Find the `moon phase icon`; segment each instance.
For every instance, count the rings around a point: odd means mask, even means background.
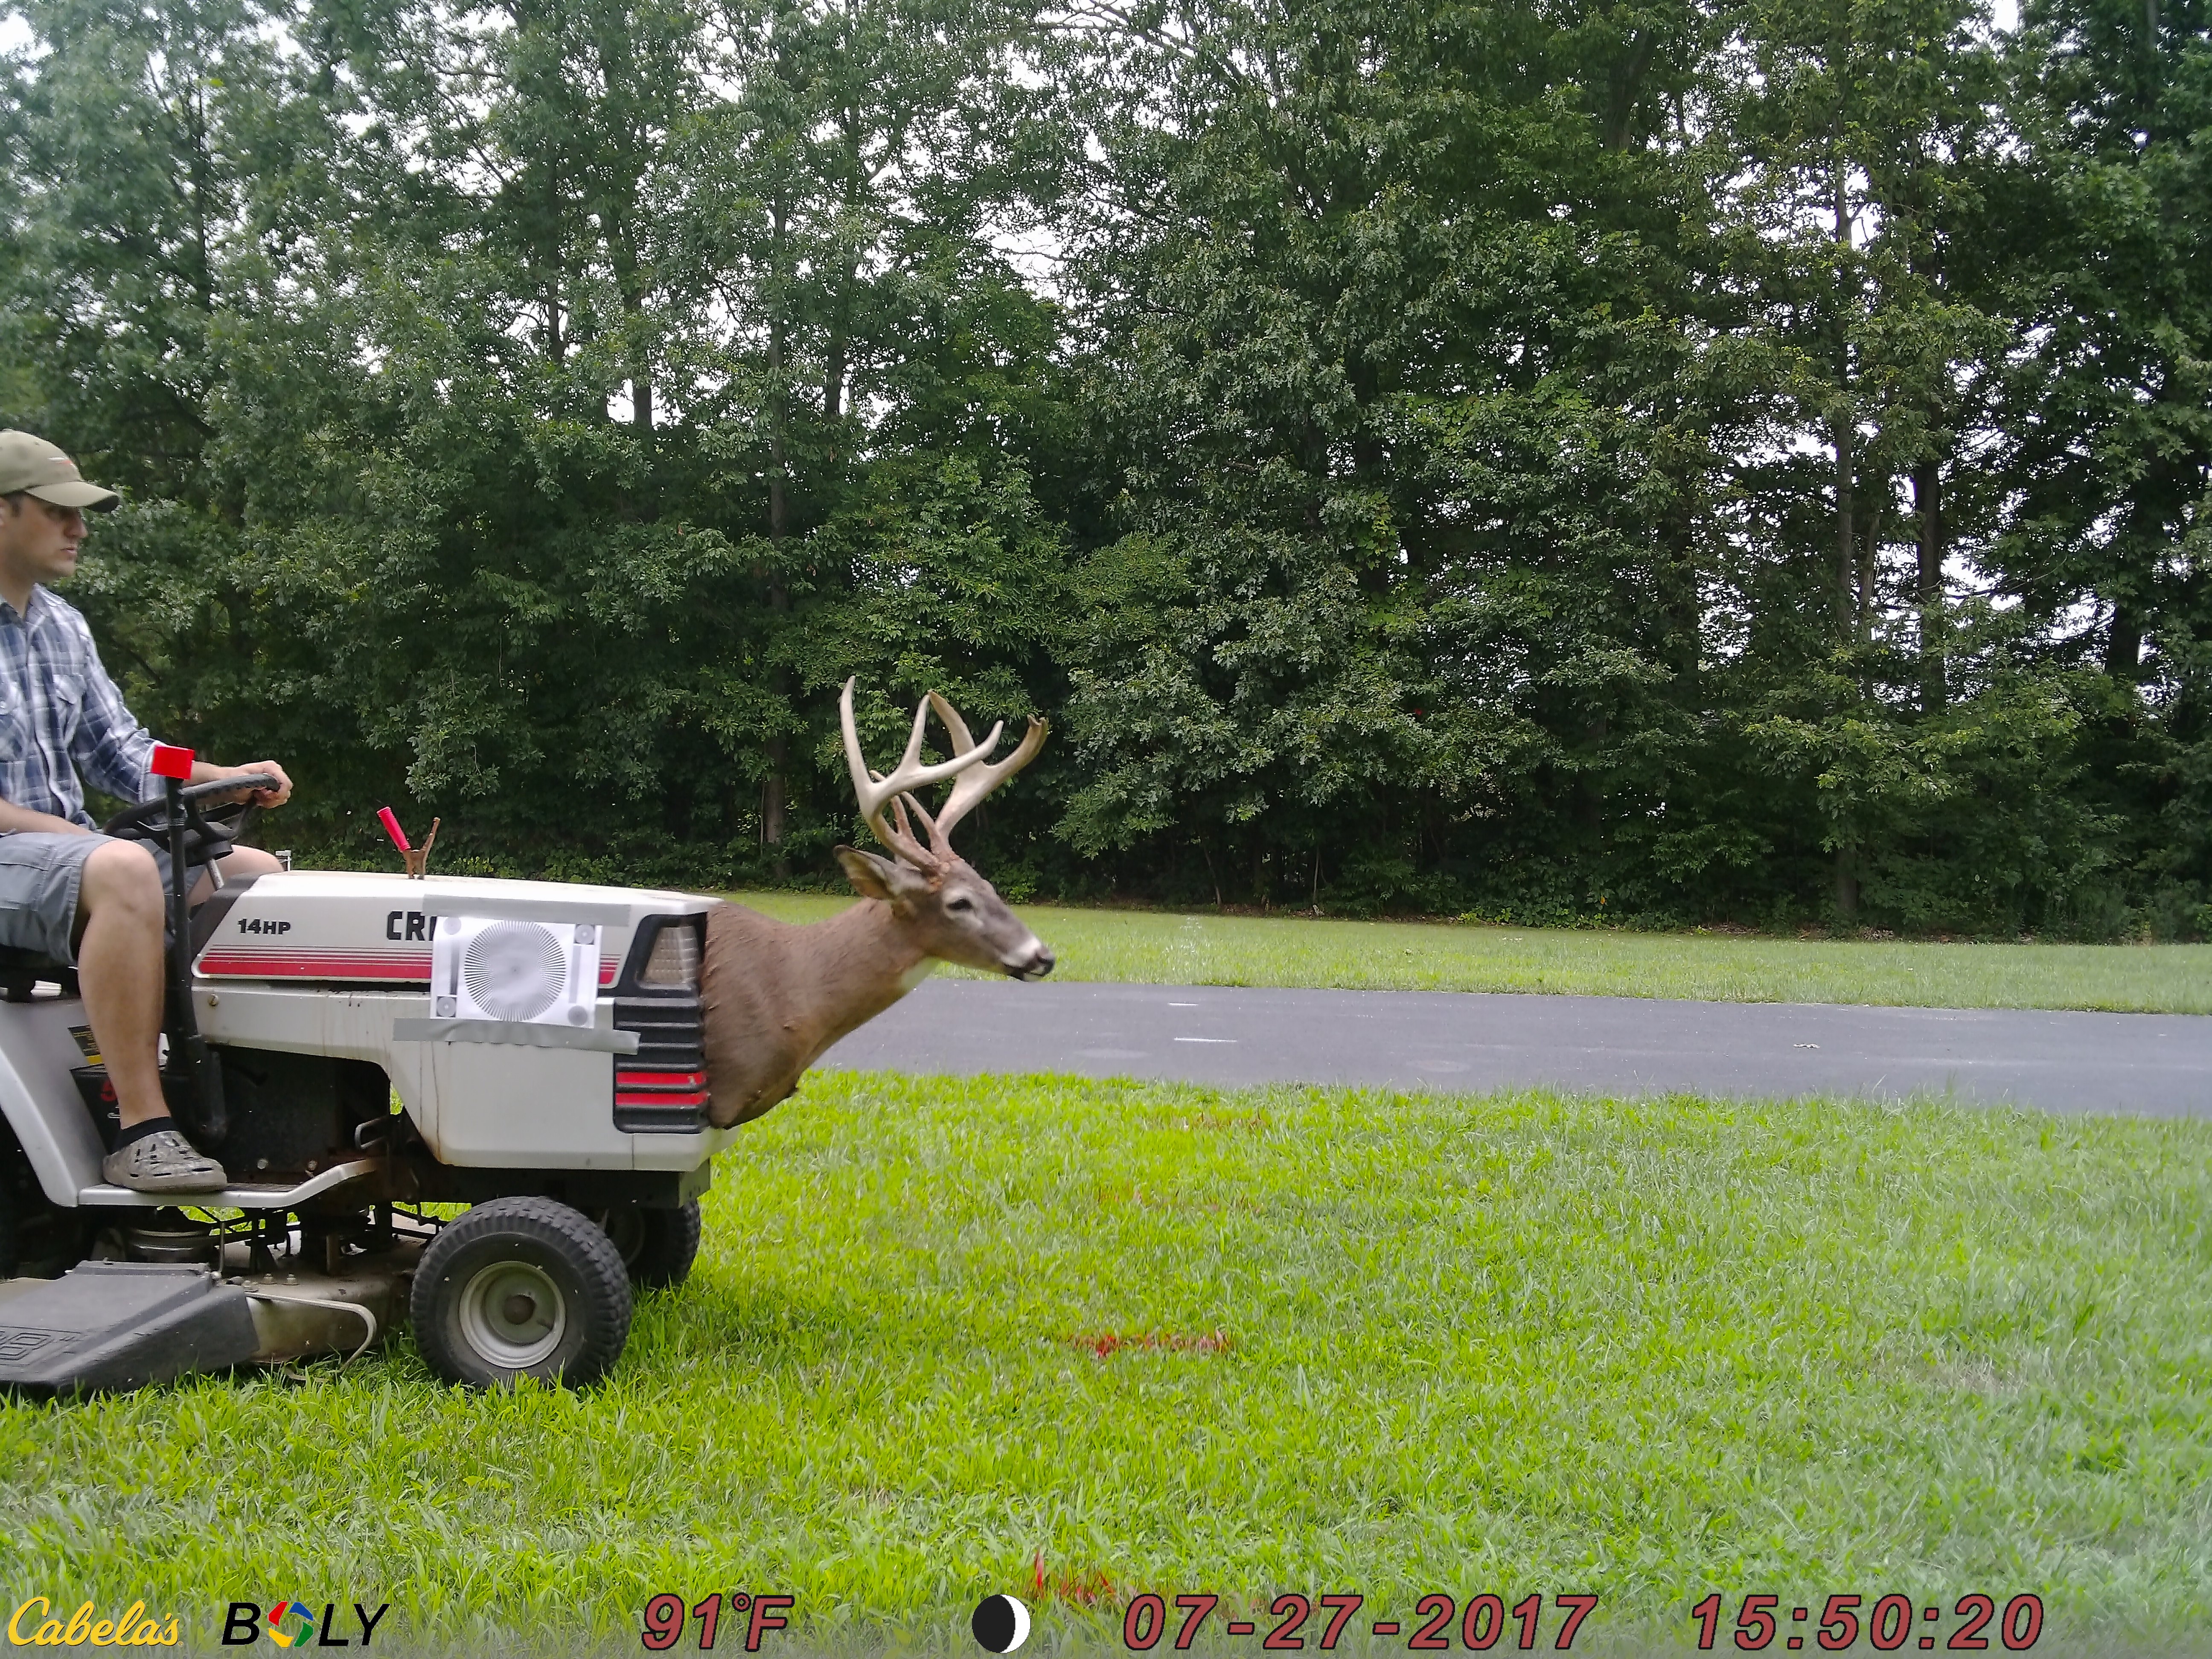
[[[1008,1653],[1021,1647],[1030,1630],[1029,1610],[1021,1601],[1010,1595],[995,1595],[981,1601],[971,1617],[971,1629],[979,1645],[993,1653]]]

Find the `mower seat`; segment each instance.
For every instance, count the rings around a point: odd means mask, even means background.
[[[59,963],[35,951],[0,945],[0,1001],[25,1002],[31,999],[34,985],[40,981],[58,984],[66,997],[78,994],[78,972],[74,966]]]

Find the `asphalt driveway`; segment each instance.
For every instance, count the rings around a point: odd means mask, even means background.
[[[1882,1099],[1929,1096],[2069,1112],[2212,1116],[2212,1016],[1692,1002],[1623,998],[968,981],[937,978],[836,1046],[821,1063],[828,1066],[955,1073],[1044,1072],[1187,1080],[1219,1085],[1301,1082],[1474,1091],[1541,1084],[1577,1091],[1640,1095],[1679,1091],[1726,1097],[1826,1095]]]

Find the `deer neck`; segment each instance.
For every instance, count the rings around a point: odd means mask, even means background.
[[[815,1012],[822,1028],[813,1033],[817,1054],[902,998],[927,976],[936,965],[887,902],[865,900],[837,915],[799,930],[800,939],[789,976],[793,1005]]]
[[[702,988],[705,1055],[712,1087],[711,1123],[723,1128],[757,1115],[791,1094],[802,1073],[834,1042],[898,1000],[922,977],[931,961],[885,903],[865,902],[827,921],[803,927],[776,921],[738,905],[725,903],[710,911]]]

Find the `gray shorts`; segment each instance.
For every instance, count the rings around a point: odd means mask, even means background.
[[[24,831],[0,835],[0,946],[30,951],[64,964],[73,964],[76,916],[84,862],[112,838],[97,834],[83,835]],[[143,842],[155,858],[165,891],[170,877],[167,849]]]

